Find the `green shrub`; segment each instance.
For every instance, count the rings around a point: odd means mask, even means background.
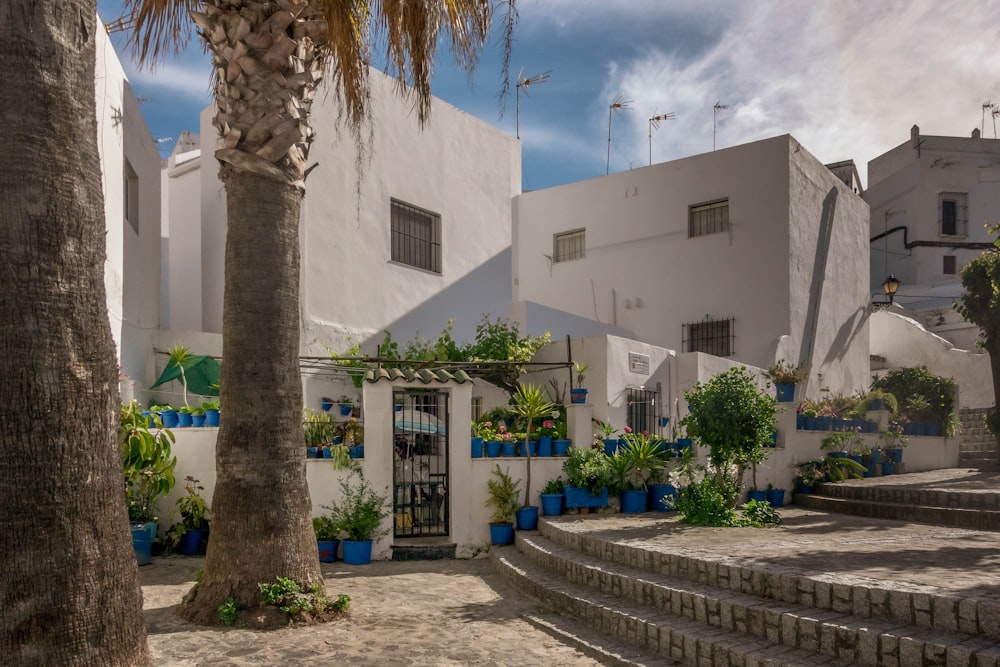
[[[949,429],[953,424],[952,414],[955,408],[956,385],[954,380],[932,374],[924,367],[891,370],[883,377],[877,378],[872,384],[872,389],[879,389],[892,394],[896,399],[902,413],[912,421],[935,423]]]

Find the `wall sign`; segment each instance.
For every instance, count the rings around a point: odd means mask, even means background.
[[[628,354],[629,370],[634,373],[648,375],[650,371],[650,356],[631,352]]]

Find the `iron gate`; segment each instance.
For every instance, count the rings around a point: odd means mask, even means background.
[[[393,393],[395,406],[393,499],[394,507],[394,537],[449,536],[450,521],[448,472],[449,454],[447,426],[449,412],[448,393],[431,390],[398,390]]]
[[[627,414],[626,423],[636,434],[645,432],[651,435],[662,435],[662,413],[659,387],[654,391],[643,388],[627,388]]]

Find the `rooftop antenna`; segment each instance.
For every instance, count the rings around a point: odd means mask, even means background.
[[[994,139],[997,139],[997,134],[996,119],[999,114],[1000,116],[1000,105],[994,105],[991,111],[991,114],[993,119]]]
[[[983,135],[985,131],[985,114],[988,109],[992,110],[994,107],[993,103],[989,100],[988,100],[982,104],[982,114],[981,131],[981,135]]]
[[[519,74],[516,86],[516,138],[519,138],[519,95],[522,88],[528,97],[528,87],[533,84],[543,83],[549,80],[551,74],[551,70],[546,71],[529,78],[525,78],[523,72],[523,67]]]
[[[619,94],[614,99],[609,108],[608,150],[606,175],[610,170],[611,135],[611,121],[613,112],[617,110],[628,110],[633,102],[632,100],[623,100],[622,96]]]
[[[724,105],[718,100],[713,107],[713,151],[717,150],[716,149],[716,135],[717,119],[717,115],[720,110],[724,110],[729,108],[729,105]]]
[[[104,26],[108,35],[118,32],[122,32],[132,30],[135,25],[135,19],[134,14],[126,17],[120,17],[112,21]]]
[[[656,114],[649,119],[649,164],[652,165],[652,153],[651,144],[652,130],[659,127],[659,122],[661,121],[675,119],[675,112],[668,112],[664,114]]]

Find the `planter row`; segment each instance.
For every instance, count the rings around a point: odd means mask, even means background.
[[[218,410],[205,410],[204,414],[192,414],[170,410],[156,412],[160,417],[164,428],[205,427],[218,427],[220,420],[220,414]],[[148,426],[153,428],[155,424],[153,417],[153,413],[149,411],[144,411],[141,413],[149,419]]]
[[[471,438],[471,458],[486,458],[523,456],[524,441],[488,441],[484,442],[482,438]],[[571,440],[554,440],[549,437],[543,437],[536,441],[528,441],[530,456],[539,457],[566,456],[571,445]]]
[[[807,417],[799,413],[796,417],[796,428],[799,430],[822,431],[844,432],[854,430],[859,430],[863,433],[878,433],[878,423],[859,419],[839,419],[831,417]]]
[[[682,456],[684,451],[692,448],[692,441],[688,438],[680,438],[675,442],[668,442],[664,441],[660,442],[661,451],[665,452],[672,457],[678,457]],[[626,441],[623,439],[604,439],[604,450],[606,455],[613,456],[619,448],[626,446]]]
[[[332,458],[332,451],[327,447],[306,447],[306,458],[313,459],[327,459]],[[348,447],[349,458],[353,459],[364,459],[364,444],[363,444]]]

